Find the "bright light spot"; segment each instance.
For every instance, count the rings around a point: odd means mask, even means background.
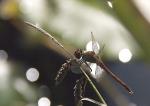
[[[0,50],[0,77],[4,77],[2,78],[6,77],[7,74],[8,76],[8,71],[10,67],[9,66],[7,61],[6,61],[8,57],[8,55],[6,51],[2,50]]]
[[[45,12],[46,6],[45,0],[20,0],[19,3],[20,10],[24,13],[26,13],[24,14],[28,16],[26,17],[29,17],[35,21],[36,22],[38,22],[42,20],[43,19],[45,19],[45,14],[46,10]],[[41,13],[42,13],[42,15],[38,14]]]
[[[150,12],[149,14],[150,6],[150,0],[133,0],[135,5],[136,5],[143,16],[150,22]]]
[[[113,8],[112,2],[108,1],[107,2],[108,6],[112,8]]]
[[[97,64],[93,63],[92,62],[90,66],[92,70],[91,74],[94,76],[95,76],[96,72],[96,70]]]
[[[1,77],[5,78],[8,74],[9,70],[9,67],[7,61],[0,61],[0,77],[3,78]]]
[[[32,82],[33,82],[37,81],[39,77],[39,73],[37,69],[35,68],[31,68],[27,70],[26,75],[27,79]]]
[[[100,78],[102,74],[103,70],[103,69],[98,66],[96,66],[98,65],[94,63],[90,63],[90,67],[92,70],[91,74],[92,74],[94,78]]]
[[[0,86],[1,84],[0,89],[4,89],[8,87],[10,85],[8,84],[9,82],[10,68],[10,65],[7,60],[6,60],[8,56],[7,55],[5,51],[1,50],[0,53]]]
[[[132,54],[130,50],[126,48],[121,50],[120,49],[119,56],[119,60],[124,63],[126,63],[130,61],[132,57]]]
[[[33,4],[34,0],[29,0],[31,1],[25,0],[20,1],[25,4],[23,5],[29,6],[27,7],[31,7],[35,4],[34,3]]]
[[[50,106],[51,105],[51,101],[46,97],[41,97],[38,101],[38,106]]]
[[[8,56],[7,52],[3,50],[0,50],[0,61],[3,60],[7,60]]]
[[[94,42],[94,45],[92,44],[92,41],[90,41],[87,43],[87,45],[86,45],[86,51],[93,51],[94,48],[94,52],[97,54],[99,53],[100,47],[99,45],[98,42]],[[94,47],[93,47],[94,46]]]

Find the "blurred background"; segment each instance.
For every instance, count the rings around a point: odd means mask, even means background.
[[[104,62],[108,67],[132,88],[134,92],[134,95],[130,95],[118,84],[111,78],[104,74],[100,77],[99,90],[108,105],[109,106],[150,106],[150,93],[149,91],[150,87],[149,83],[150,79],[150,14],[150,0],[0,0],[0,106],[75,106],[73,93],[73,89],[76,81],[82,75],[75,74],[70,71],[62,83],[58,86],[54,86],[54,79],[59,69],[66,59],[67,55],[62,50],[46,37],[36,30],[24,24],[23,21],[27,21],[32,23],[35,25],[44,29],[54,36],[58,41],[62,43],[65,48],[72,53],[78,48],[85,49],[86,45],[91,39],[91,32],[93,32],[95,38],[99,43],[101,49],[104,44],[105,46],[101,55]],[[90,86],[87,86],[86,91],[86,95],[91,98],[97,99],[95,93]],[[85,102],[84,106],[97,106],[93,104]]]

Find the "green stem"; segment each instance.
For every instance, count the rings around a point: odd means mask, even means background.
[[[101,102],[107,106],[107,104],[100,93],[97,89],[96,87],[90,78],[84,70],[84,68],[83,70],[81,66],[81,70],[82,72],[85,76],[94,90],[100,100],[101,101],[103,101]]]

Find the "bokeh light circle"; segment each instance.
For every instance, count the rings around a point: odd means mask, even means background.
[[[26,73],[26,76],[27,80],[31,81],[29,82],[34,82],[38,80],[39,76],[39,71],[35,68],[29,68]]]
[[[124,63],[126,63],[130,61],[132,57],[132,54],[130,50],[126,48],[125,48],[119,51],[119,60]]]

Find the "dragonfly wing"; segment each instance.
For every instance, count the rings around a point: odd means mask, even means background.
[[[93,78],[97,78],[101,77],[103,71],[104,70],[95,63],[88,63],[90,67],[92,70],[91,74],[95,77]]]
[[[103,69],[97,65],[96,66],[95,76],[97,79],[101,78],[101,77],[103,73]]]
[[[94,51],[97,55],[99,52],[100,48],[99,44],[95,39],[93,33],[91,32],[92,45],[92,51]]]

